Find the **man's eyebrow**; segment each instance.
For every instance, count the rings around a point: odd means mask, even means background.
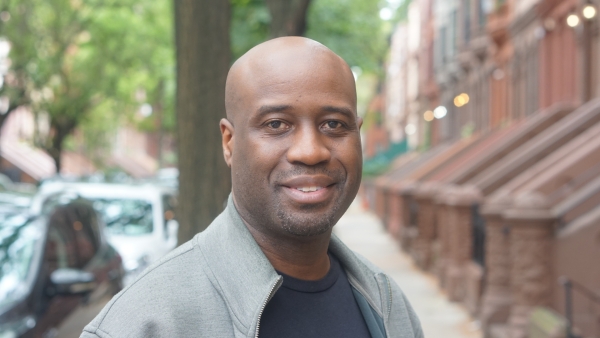
[[[325,106],[322,108],[324,111],[338,113],[342,114],[351,119],[356,117],[356,115],[353,110],[350,109],[345,107],[329,106]]]
[[[293,108],[291,105],[262,105],[257,111],[257,117],[261,117],[268,114],[272,113],[281,112]],[[346,107],[332,106],[326,106],[322,107],[322,111],[328,112],[339,113],[346,116],[346,117],[351,119],[356,117],[355,112],[351,109]]]
[[[263,105],[257,110],[258,117],[261,117],[267,114],[271,113],[280,112],[288,109],[292,107],[289,105]]]

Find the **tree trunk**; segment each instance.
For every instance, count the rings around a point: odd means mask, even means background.
[[[155,94],[156,100],[153,106],[153,110],[155,113],[155,123],[156,128],[157,155],[156,153],[159,168],[163,168],[164,163],[163,156],[164,128],[164,103],[163,105],[165,87],[164,80],[161,79],[156,89]]]
[[[55,162],[56,175],[60,174],[62,167],[61,158],[64,140],[70,135],[78,124],[78,120],[60,115],[51,117],[50,122],[50,134],[38,141],[35,141],[36,145],[45,151]],[[35,134],[38,134],[37,120],[35,126],[36,130]],[[36,140],[39,136],[39,135],[35,136]]]
[[[5,114],[0,114],[0,142],[2,139],[2,128],[9,115],[9,114],[13,111],[9,109]],[[0,156],[2,156],[2,150],[0,147]]]
[[[60,174],[62,167],[61,159],[63,143],[65,139],[73,130],[76,124],[75,122],[68,122],[67,125],[52,124],[51,130],[52,128],[52,133],[50,141],[50,146],[45,149],[47,153],[51,156],[55,163],[56,173],[58,175]]]
[[[230,7],[229,0],[174,0],[177,65],[177,86],[176,105],[179,171],[179,195],[178,220],[180,225],[178,239],[180,244],[190,239],[197,233],[205,229],[222,210],[231,189],[230,172],[223,158],[219,122],[225,115],[224,95],[226,78],[230,63],[230,46],[229,39]]]
[[[270,33],[271,38],[286,36],[303,36],[306,30],[306,23],[307,11],[311,0],[265,0],[271,16]]]
[[[8,110],[6,113],[2,114],[0,114],[0,140],[1,138],[1,131],[5,121],[6,121],[8,117],[12,111],[13,110]]]

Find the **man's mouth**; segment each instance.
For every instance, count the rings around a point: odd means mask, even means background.
[[[337,182],[332,178],[326,175],[301,175],[286,180],[280,183],[289,198],[293,201],[299,204],[315,204],[327,201],[334,197],[334,191],[333,187]]]
[[[303,192],[307,193],[308,192],[313,192],[318,191],[324,188],[322,187],[312,186],[310,187],[297,187],[296,189]]]

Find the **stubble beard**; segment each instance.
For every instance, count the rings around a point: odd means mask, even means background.
[[[281,228],[289,234],[301,237],[308,237],[320,235],[330,231],[337,222],[337,216],[340,206],[337,202],[332,208],[328,210],[326,214],[317,215],[311,214],[308,209],[306,213],[300,214],[294,214],[286,212],[284,209],[278,206],[277,211],[277,216],[281,223]]]
[[[337,183],[333,188],[337,190],[338,196],[333,201],[333,205],[330,207],[319,205],[307,205],[301,208],[301,212],[293,212],[288,208],[278,199],[275,206],[276,215],[280,223],[280,227],[287,233],[294,236],[305,237],[317,236],[326,233],[332,229],[339,219],[339,212],[343,204],[347,197],[348,187],[345,187],[347,178],[344,172],[338,170],[334,171],[330,171],[324,168],[308,168],[297,167],[292,170],[281,175],[277,178],[280,182],[286,177],[304,174],[308,172],[312,174],[317,173],[322,173],[327,175],[336,179]],[[325,212],[321,211],[325,208]]]

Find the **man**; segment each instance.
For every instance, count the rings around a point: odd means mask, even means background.
[[[146,270],[140,278],[114,298],[83,332],[82,337],[393,337],[422,337],[421,325],[401,290],[387,275],[351,251],[332,234],[332,228],[348,208],[359,188],[362,168],[362,159],[359,129],[363,121],[356,115],[356,94],[353,76],[348,66],[341,58],[319,43],[301,37],[287,37],[269,41],[252,49],[233,65],[228,76],[226,88],[226,118],[220,124],[225,161],[232,169],[232,192],[225,210],[207,229]]]

